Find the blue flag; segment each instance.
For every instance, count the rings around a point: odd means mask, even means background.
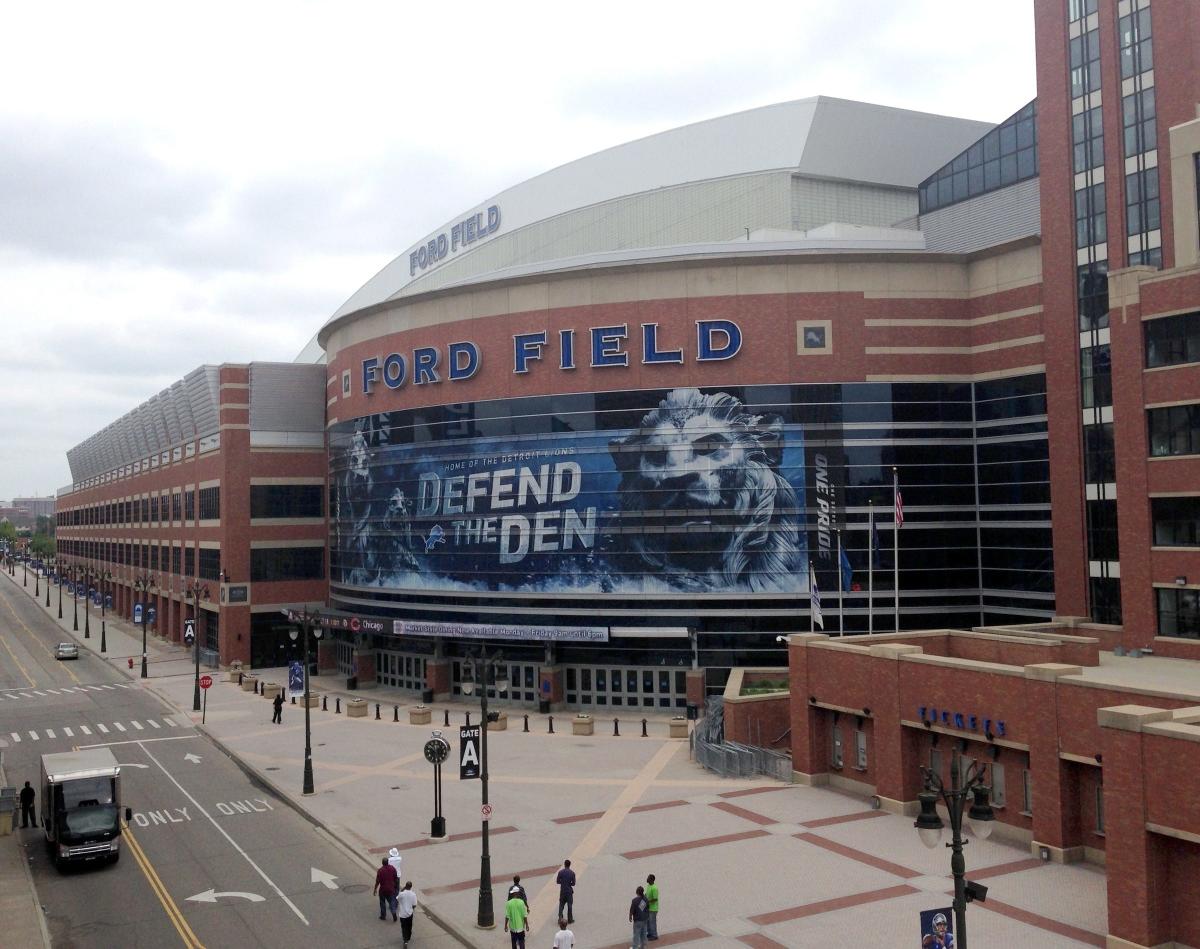
[[[844,547],[840,548],[840,563],[842,586],[842,591],[848,591],[852,589],[853,575],[853,571],[851,563]]]
[[[871,528],[871,536],[870,540],[871,550],[871,562],[876,569],[882,567],[880,538],[875,523],[872,519]]]

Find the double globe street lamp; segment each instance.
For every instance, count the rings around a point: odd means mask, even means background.
[[[136,576],[132,584],[138,595],[138,602],[134,608],[141,607],[142,645],[140,678],[144,679],[148,677],[147,658],[147,627],[149,623],[149,604],[142,600],[143,595],[158,585],[156,579],[152,574],[143,573]]]
[[[309,795],[314,794],[314,781],[311,756],[310,695],[310,674],[309,641],[310,633],[319,640],[322,636],[321,617],[319,610],[310,610],[306,608],[303,615],[302,631],[292,627],[289,631],[289,636],[294,643],[298,636],[303,635],[304,695],[305,743],[302,794]]]
[[[208,587],[198,580],[192,580],[184,586],[183,591],[185,601],[190,598],[193,602],[193,621],[195,625],[194,639],[195,661],[194,696],[193,711],[201,711],[200,669],[199,604],[202,600],[206,601],[210,599]]]
[[[991,787],[987,782],[986,765],[973,760],[963,774],[961,766],[961,752],[956,749],[951,758],[950,786],[946,787],[940,776],[925,766],[921,768],[926,788],[918,794],[920,812],[914,824],[921,842],[930,849],[935,848],[942,837],[944,825],[936,807],[940,799],[945,805],[950,823],[951,839],[946,845],[952,850],[951,866],[954,883],[955,938],[958,949],[966,949],[966,904],[973,901],[986,901],[987,886],[966,880],[963,848],[967,842],[962,837],[964,808],[970,829],[977,838],[985,840],[990,836],[995,816],[990,803]],[[967,810],[968,798],[971,802]]]
[[[478,654],[466,657],[462,661],[463,675],[461,685],[462,692],[470,697],[478,686],[481,704],[480,767],[482,806],[481,863],[477,918],[477,928],[494,928],[495,922],[490,866],[489,831],[487,741],[489,717],[487,704],[489,687],[494,687],[499,695],[508,691],[508,681],[496,675],[503,661],[503,653],[498,651],[490,657],[482,646]]]

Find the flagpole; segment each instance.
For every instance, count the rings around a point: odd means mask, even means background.
[[[844,584],[842,533],[840,529],[836,532],[837,536],[838,556],[837,560],[838,564],[839,592],[839,636],[844,635],[844,597],[845,593]]]
[[[893,470],[894,504],[894,556],[893,560],[894,588],[894,613],[895,631],[899,632],[900,599],[899,582],[898,538],[900,525],[897,515],[898,511],[896,504],[898,497],[898,470],[894,465]]]
[[[868,584],[868,618],[869,624],[868,631],[869,635],[873,635],[873,581],[874,561],[877,554],[875,539],[873,500],[869,500],[868,542],[869,553],[868,560],[869,579]]]
[[[813,605],[812,590],[815,579],[812,559],[809,563],[810,622],[810,633],[815,633],[815,611]]]

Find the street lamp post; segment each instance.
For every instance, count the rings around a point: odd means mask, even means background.
[[[318,610],[310,611],[306,606],[302,623],[302,634],[293,627],[289,632],[290,637],[294,642],[298,635],[303,635],[304,691],[305,743],[302,794],[311,795],[315,791],[311,755],[310,694],[309,680],[310,676],[309,641],[310,630],[318,640],[322,635],[321,616]]]
[[[195,656],[194,701],[193,711],[201,711],[201,697],[199,680],[200,674],[199,602],[210,598],[208,587],[197,579],[186,584],[183,589],[185,601],[190,598],[193,602],[193,615],[196,626],[194,646]]]
[[[64,565],[60,560],[56,559],[56,572],[58,584],[58,615],[57,617],[60,621],[63,617],[62,602],[63,573]]]
[[[148,605],[142,601],[141,625],[142,631],[141,677],[145,680],[148,676],[147,659],[147,641]],[[133,583],[134,589],[138,591],[139,599],[156,584],[156,579],[152,574],[143,573],[135,577]]]
[[[100,584],[101,624],[101,638],[100,651],[102,654],[106,652],[106,613],[107,585],[112,579],[112,573],[104,569],[97,574]]]
[[[489,684],[494,683],[499,694],[507,691],[508,683],[494,675],[504,659],[500,650],[490,657],[481,645],[479,655],[468,657],[464,662],[464,671],[472,673],[470,679],[464,676],[462,684],[462,691],[469,696],[478,685],[481,704],[481,748],[480,765],[482,818],[480,882],[478,896],[477,928],[494,928],[495,922],[490,868],[488,802],[488,771],[487,738],[489,718],[487,704]]]
[[[84,568],[85,615],[84,639],[90,639],[90,615],[89,606],[92,582],[95,576],[94,572],[90,566]]]
[[[51,584],[50,579],[51,572],[54,564],[54,558],[50,557],[45,560],[45,576],[46,580],[45,593],[45,601],[44,606],[48,609],[50,606],[50,588]]]
[[[73,612],[73,631],[77,632],[79,628],[78,623],[78,584],[80,572],[79,564],[75,563],[71,565]]]
[[[932,849],[940,840],[944,825],[937,811],[938,799],[944,802],[950,822],[951,840],[945,845],[952,850],[951,866],[954,883],[955,938],[958,949],[966,949],[966,904],[976,900],[983,902],[986,898],[987,886],[965,880],[965,863],[963,849],[967,842],[963,838],[963,814],[969,797],[972,802],[967,813],[968,825],[975,836],[986,840],[990,835],[995,816],[989,802],[991,789],[986,780],[986,765],[973,760],[962,774],[960,751],[956,749],[951,758],[951,784],[947,788],[940,776],[926,767],[921,767],[926,789],[919,794],[920,812],[914,825],[923,844]]]
[[[28,559],[27,547],[22,553],[24,553],[23,566],[23,587],[27,587]]]

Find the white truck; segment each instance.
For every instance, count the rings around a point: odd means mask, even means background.
[[[42,825],[52,862],[59,867],[69,863],[97,860],[114,863],[118,860],[121,831],[120,812],[120,767],[110,749],[104,747],[44,755],[41,759],[41,788],[40,805]],[[131,808],[125,808],[126,821],[132,818]]]

